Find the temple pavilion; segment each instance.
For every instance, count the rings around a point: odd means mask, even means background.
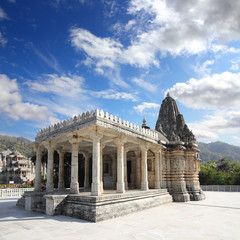
[[[175,100],[168,94],[162,103],[156,125],[155,130],[149,129],[144,118],[142,126],[134,124],[101,110],[89,111],[38,131],[35,139],[36,155],[36,165],[35,192],[26,193],[24,197],[26,210],[40,211],[50,215],[60,214],[92,221],[100,221],[174,201],[183,202],[193,200],[204,200],[204,194],[200,188],[198,176],[199,170],[199,152],[194,134],[188,129],[183,117],[179,111]],[[42,152],[45,148],[48,152],[47,167],[47,181],[45,191],[41,187],[41,164]],[[58,154],[58,184],[54,188],[54,154]],[[70,171],[65,172],[66,153],[71,155]],[[69,186],[64,182],[68,173],[70,181]],[[79,184],[81,178],[83,183]],[[79,171],[80,167],[84,171]]]

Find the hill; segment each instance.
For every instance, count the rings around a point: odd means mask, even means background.
[[[25,138],[21,137],[16,137],[4,136],[0,135],[0,152],[1,152],[8,149],[12,151],[16,150],[18,151],[25,156],[29,158],[33,156],[33,152],[34,150],[32,146],[29,145],[33,143],[33,142]]]
[[[231,160],[235,162],[239,162],[240,164],[240,147],[238,146],[231,145],[223,142],[218,141],[216,142],[208,143],[208,144],[200,142],[198,143],[198,147],[200,150],[200,157],[202,162],[205,162],[209,160],[218,160],[224,158],[230,159]]]

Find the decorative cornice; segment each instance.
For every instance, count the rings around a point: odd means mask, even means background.
[[[158,132],[154,130],[143,128],[139,126],[128,121],[123,120],[109,113],[102,110],[96,109],[97,110],[88,112],[80,114],[71,118],[60,122],[45,128],[38,131],[35,139],[37,143],[45,140],[51,137],[53,137],[62,133],[70,132],[83,127],[92,125],[107,126],[107,127],[112,126],[113,130],[115,128],[119,129],[124,129],[124,133],[130,132],[137,134],[143,135],[145,137],[155,140],[159,141]]]

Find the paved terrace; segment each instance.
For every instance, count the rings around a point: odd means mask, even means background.
[[[107,239],[111,240],[126,239],[148,240],[152,239],[165,240],[173,239],[184,240],[190,239],[193,240],[222,239],[227,240],[240,239],[240,193],[234,192],[205,192],[206,196],[206,200],[197,202],[177,203],[172,203],[146,210],[103,222],[94,223],[62,216],[56,216],[52,217],[24,210],[15,206],[17,199],[0,199],[0,240],[49,240],[53,239],[64,240],[86,239],[88,240]]]

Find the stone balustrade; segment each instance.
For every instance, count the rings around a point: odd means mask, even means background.
[[[215,191],[230,192],[240,192],[240,185],[201,185],[202,190],[205,191]]]
[[[83,124],[92,120],[104,120],[111,124],[116,125],[119,127],[123,127],[128,130],[152,138],[156,140],[158,140],[158,132],[154,130],[143,128],[139,126],[128,121],[123,120],[115,115],[115,116],[106,112],[102,111],[104,110],[95,109],[97,110],[88,112],[84,113],[78,115],[50,126],[38,131],[37,134],[36,139],[41,138],[48,135],[52,133],[59,132],[73,126],[75,126]]]
[[[23,192],[30,191],[34,191],[34,188],[7,188],[5,189],[0,189],[0,198],[11,197],[19,197],[23,195],[25,193]]]

